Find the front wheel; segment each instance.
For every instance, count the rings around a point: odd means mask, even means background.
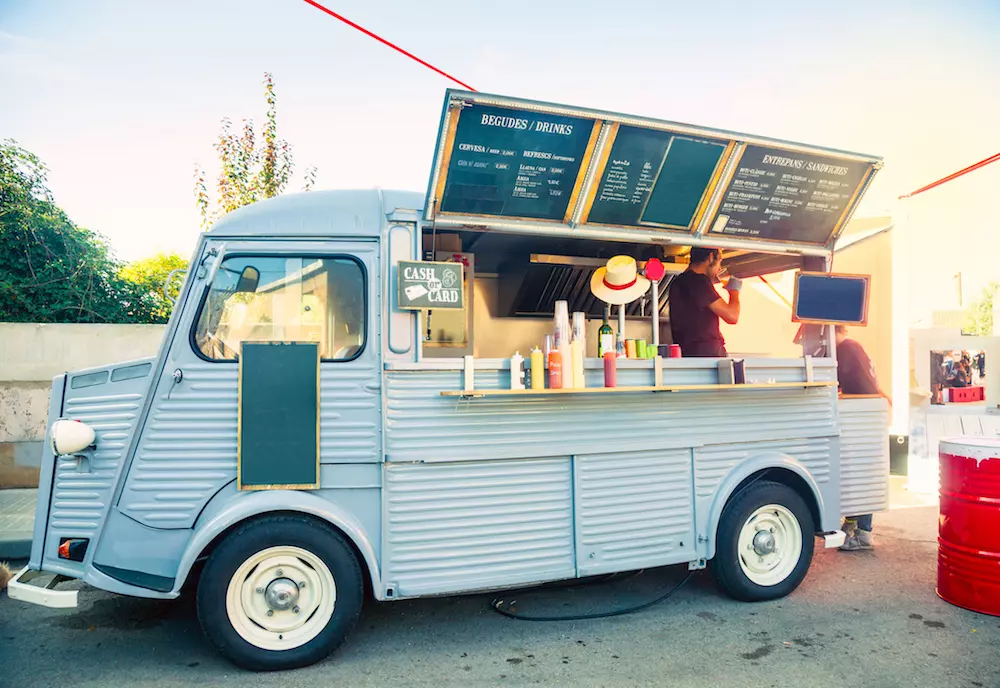
[[[761,481],[750,485],[733,497],[724,509],[718,529],[716,554],[710,566],[718,583],[732,597],[746,601],[762,601],[783,597],[795,590],[804,578],[811,563],[814,547],[814,527],[811,512],[801,496],[788,486],[770,481]]]
[[[266,517],[239,527],[216,548],[202,571],[197,593],[198,616],[206,636],[229,659],[239,666],[253,670],[289,669],[310,665],[324,658],[342,642],[358,618],[363,600],[363,584],[360,566],[351,548],[340,533],[307,517],[282,515]]]

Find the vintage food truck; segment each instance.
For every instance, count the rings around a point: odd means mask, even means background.
[[[594,354],[603,306],[588,289],[594,271],[617,255],[667,267],[661,289],[623,308],[626,336],[656,341],[651,316],[663,316],[664,345],[668,344],[666,279],[685,267],[690,246],[719,247],[729,274],[745,278],[784,270],[829,273],[833,245],[881,163],[878,158],[659,120],[459,91],[447,92],[427,195],[376,190],[315,192],[276,198],[230,213],[200,238],[157,356],[64,374],[54,378],[31,559],[10,585],[11,598],[56,607],[75,607],[78,590],[58,587],[68,578],[124,595],[167,599],[196,584],[199,619],[210,641],[238,665],[258,670],[303,666],[327,656],[351,630],[366,596],[380,601],[506,588],[666,565],[709,566],[725,592],[746,601],[787,596],[807,575],[816,539],[829,548],[842,544],[841,517],[888,507],[887,407],[884,399],[839,397],[831,322],[864,322],[864,302],[843,308],[850,295],[800,296],[802,357],[617,358],[617,387],[604,387],[604,362]],[[517,388],[511,356],[543,344],[558,301],[589,316],[582,388]]]

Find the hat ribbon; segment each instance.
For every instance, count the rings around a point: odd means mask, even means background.
[[[602,280],[605,287],[615,291],[624,290],[628,289],[637,284],[637,277],[630,282],[626,284],[622,285],[615,285],[608,282],[606,277]]]

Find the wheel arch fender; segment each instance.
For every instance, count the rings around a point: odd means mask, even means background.
[[[747,458],[733,467],[717,487],[709,511],[709,518],[707,522],[708,537],[706,559],[715,557],[718,531],[724,509],[732,497],[747,485],[759,479],[766,479],[785,484],[794,489],[803,497],[813,517],[815,526],[819,527],[824,509],[823,497],[817,483],[806,467],[792,456],[779,452],[761,452]]]
[[[181,557],[173,589],[173,593],[179,593],[197,559],[235,526],[248,520],[272,514],[285,513],[296,513],[310,515],[340,530],[357,551],[368,574],[373,591],[376,597],[381,589],[380,570],[375,548],[363,525],[346,509],[334,502],[307,492],[286,490],[269,490],[239,494],[236,498],[230,498],[214,510],[210,511],[211,503],[199,521]]]

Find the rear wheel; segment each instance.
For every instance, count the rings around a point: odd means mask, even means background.
[[[716,554],[711,563],[712,572],[720,586],[733,597],[745,601],[760,601],[780,598],[792,592],[803,580],[811,563],[814,547],[814,527],[811,512],[802,497],[790,487],[779,483],[763,481],[749,485],[733,497],[724,509],[718,530]]]
[[[229,659],[239,666],[254,670],[270,670],[302,667],[323,659],[341,644],[357,620],[363,602],[363,585],[361,568],[353,551],[343,536],[333,529],[302,516],[272,516],[248,523],[238,528],[217,547],[204,567],[197,590],[198,616],[206,636]]]

